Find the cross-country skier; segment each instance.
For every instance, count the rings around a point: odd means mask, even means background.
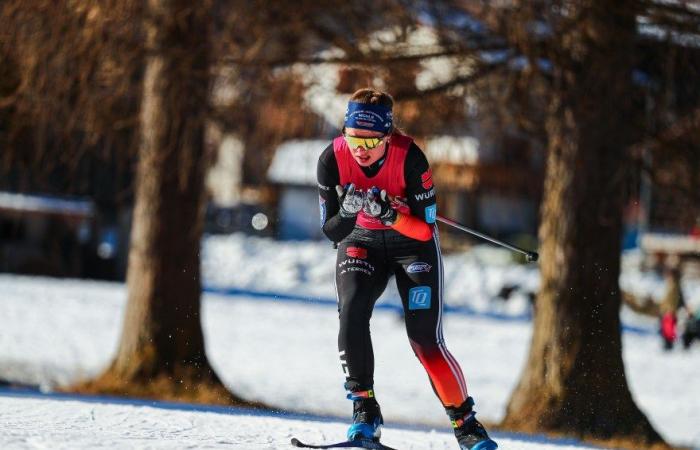
[[[342,133],[320,155],[317,168],[322,228],[326,236],[338,245],[335,280],[339,305],[340,326],[338,344],[341,361],[346,377],[345,387],[353,404],[353,422],[348,431],[348,439],[379,439],[383,420],[373,387],[374,360],[369,325],[374,304],[386,287],[390,275],[394,274],[404,308],[407,333],[413,350],[427,372],[434,390],[449,416],[461,449],[490,450],[498,447],[475,417],[473,398],[468,395],[466,383],[459,364],[446,347],[442,330],[443,286],[442,262],[436,226],[436,196],[428,161],[418,146],[394,126],[392,117],[393,99],[386,93],[367,88],[356,91],[349,101]]]

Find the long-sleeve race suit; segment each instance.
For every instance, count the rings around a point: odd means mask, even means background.
[[[402,300],[408,337],[416,355],[428,373],[433,389],[444,406],[457,407],[465,402],[468,395],[465,381],[459,364],[446,348],[442,330],[443,270],[437,231],[434,227],[436,212],[436,198],[429,165],[424,153],[412,142],[405,154],[403,170],[405,186],[405,201],[409,209],[404,214],[409,228],[367,229],[356,224],[355,218],[344,218],[338,214],[340,207],[335,188],[340,182],[339,169],[333,144],[329,145],[319,158],[317,170],[321,208],[321,225],[326,236],[338,245],[336,268],[336,284],[340,322],[338,345],[342,367],[348,383],[370,389],[373,384],[374,360],[369,325],[374,304],[386,287],[389,278],[393,273]],[[362,170],[365,176],[372,178],[380,172],[388,159],[386,154],[380,161]],[[429,233],[426,240],[416,238],[415,228],[429,226]],[[394,151],[390,146],[386,153]]]

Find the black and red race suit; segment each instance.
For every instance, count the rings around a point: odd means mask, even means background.
[[[342,137],[335,139],[320,156],[317,168],[322,228],[327,237],[338,245],[335,277],[340,323],[338,348],[347,383],[364,389],[373,387],[374,359],[369,324],[375,302],[386,288],[390,276],[394,274],[403,306],[408,337],[413,350],[427,372],[434,390],[445,407],[456,407],[463,404],[468,397],[466,383],[459,364],[446,348],[442,329],[443,307],[443,269],[437,229],[434,225],[436,217],[436,198],[429,165],[425,155],[409,137],[395,134],[390,138],[385,155],[370,167],[361,167],[352,157]],[[366,190],[374,186],[386,190],[390,195],[404,199],[407,207],[402,213],[405,226],[388,227],[361,212],[354,218],[343,218],[338,214],[340,207],[334,186],[352,183],[359,189]],[[411,228],[427,227],[429,231],[427,237]]]

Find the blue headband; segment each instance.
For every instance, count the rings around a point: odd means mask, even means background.
[[[345,117],[345,127],[362,129],[381,132],[387,134],[391,129],[393,117],[391,108],[382,105],[353,102],[351,100],[348,105]]]

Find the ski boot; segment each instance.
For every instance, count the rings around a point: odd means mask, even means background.
[[[346,387],[349,391],[347,398],[353,401],[353,423],[349,428],[347,434],[348,440],[370,440],[378,442],[381,435],[381,427],[383,420],[379,405],[374,396],[374,392],[372,388],[363,388],[352,383],[346,383]]]
[[[491,440],[482,424],[475,418],[476,413],[473,411],[474,401],[472,397],[468,397],[466,401],[460,406],[456,408],[445,408],[450,419],[458,442],[460,446],[460,450],[494,450],[498,447],[495,441]]]

